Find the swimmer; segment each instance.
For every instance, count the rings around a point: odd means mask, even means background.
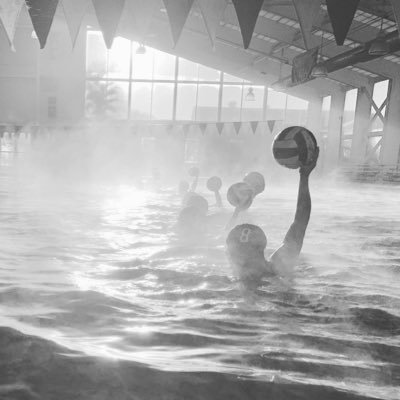
[[[195,191],[197,187],[199,176],[199,172],[200,174],[199,168],[195,167],[191,167],[188,172],[189,175],[194,178],[192,183],[190,189],[191,192],[195,192]]]
[[[183,199],[187,194],[189,190],[189,183],[187,181],[183,180],[179,182],[179,190],[178,188],[179,194],[182,198]]]
[[[195,235],[200,234],[204,232],[206,227],[206,214],[200,209],[194,206],[187,206],[182,209],[179,214],[177,224],[178,232],[182,234],[188,235]]]
[[[319,149],[317,149],[315,156],[310,165],[300,167],[300,178],[296,213],[294,220],[285,237],[282,245],[272,255],[269,261],[265,260],[264,251],[267,244],[267,240],[266,236],[260,227],[250,224],[239,225],[231,230],[226,240],[228,258],[235,272],[239,279],[246,282],[258,280],[265,276],[267,277],[277,275],[286,278],[290,278],[302,247],[305,234],[311,212],[311,199],[309,189],[309,175],[315,167],[318,159]]]
[[[219,190],[220,190],[222,186],[222,179],[216,176],[212,176],[214,177],[209,178],[206,183],[207,189],[214,193],[217,207],[222,208],[222,201],[221,196]]]

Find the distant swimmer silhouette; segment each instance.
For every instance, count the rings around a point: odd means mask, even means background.
[[[309,176],[315,167],[318,159],[319,151],[318,146],[314,152],[313,156],[307,164],[300,167],[300,176],[298,196],[296,213],[294,220],[285,237],[282,245],[274,252],[269,260],[265,260],[264,251],[267,244],[267,240],[266,236],[261,228],[255,225],[249,224],[238,225],[231,230],[226,240],[226,245],[228,258],[238,278],[243,281],[251,281],[258,280],[265,276],[269,276],[278,275],[284,277],[289,277],[291,276],[301,250],[306,230],[309,220],[311,212],[311,199],[309,189]]]

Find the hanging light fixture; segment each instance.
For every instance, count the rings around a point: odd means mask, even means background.
[[[253,87],[251,85],[248,89],[248,91],[245,98],[247,102],[248,101],[254,101],[256,100]]]
[[[381,19],[381,24],[380,31],[377,36],[375,40],[372,42],[370,47],[368,51],[368,54],[376,56],[383,56],[389,53],[390,51],[389,46],[385,39],[385,34],[383,30],[383,15]]]
[[[319,59],[318,63],[314,66],[311,72],[311,76],[315,78],[320,78],[325,77],[329,74],[328,73],[326,66],[324,64],[320,64],[323,62],[322,50],[323,46],[324,32],[325,31],[321,30],[321,41],[320,50],[318,58]]]
[[[140,44],[136,51],[137,56],[138,55],[142,55],[146,54],[146,47],[142,44]]]

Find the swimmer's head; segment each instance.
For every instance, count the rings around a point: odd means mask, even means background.
[[[202,211],[197,208],[192,206],[189,206],[182,209],[179,214],[177,223],[178,231],[185,234],[198,234],[204,232],[206,224],[206,216]]]
[[[185,206],[188,207],[192,207],[197,209],[204,215],[206,215],[208,211],[208,201],[202,196],[196,193],[191,192],[186,197],[184,201]]]
[[[243,224],[237,226],[231,230],[226,240],[226,247],[229,260],[235,272],[240,279],[248,279],[260,277],[266,272],[266,263],[264,255],[264,251],[267,244],[267,240],[266,236],[261,228],[255,225],[249,224]]]

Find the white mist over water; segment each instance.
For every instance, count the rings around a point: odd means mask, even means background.
[[[204,371],[230,374],[259,382],[277,381],[286,383],[326,386],[365,396],[393,400],[399,398],[400,323],[398,286],[400,259],[400,209],[398,202],[400,187],[364,185],[339,185],[311,175],[312,214],[295,279],[291,287],[284,287],[277,281],[265,282],[258,290],[243,292],[233,276],[224,252],[224,227],[232,211],[225,200],[225,210],[210,207],[207,234],[197,242],[184,242],[172,230],[182,203],[177,193],[178,181],[185,173],[158,152],[146,161],[134,138],[121,136],[115,141],[100,132],[78,139],[55,138],[3,165],[1,170],[0,215],[0,325],[54,342],[84,354],[129,361],[165,371]],[[292,221],[296,204],[298,172],[281,170],[287,178],[285,184],[271,183],[267,177],[267,190],[255,199],[252,208],[240,219],[258,224],[268,235],[268,254],[279,245]],[[154,183],[150,172],[160,159],[161,183]],[[198,189],[213,205],[213,193],[207,192],[203,178]],[[223,199],[230,182],[224,178]],[[41,363],[37,354],[31,362]],[[67,359],[61,359],[61,365],[67,365]]]

